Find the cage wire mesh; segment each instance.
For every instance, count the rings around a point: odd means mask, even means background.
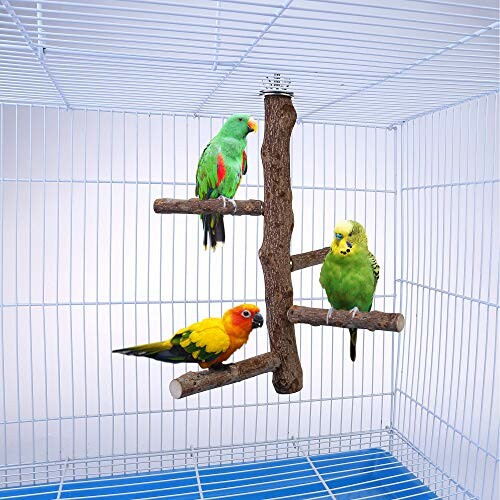
[[[301,485],[316,480],[322,488],[303,498],[346,498],[346,489],[334,494],[329,486],[338,473],[325,454],[363,451],[377,457],[388,452],[441,498],[498,498],[499,409],[496,360],[499,325],[498,212],[498,11],[494,1],[455,3],[435,0],[389,1],[183,2],[99,2],[0,0],[0,326],[0,480],[3,488],[36,485],[38,495],[61,499],[67,481],[151,472],[138,496],[155,496],[191,469],[193,489],[200,498],[236,498],[220,468],[210,484],[205,466],[236,467],[266,459],[266,498],[284,498],[282,459],[297,460],[293,475]],[[231,112],[245,111],[259,118],[259,132],[248,140],[249,169],[237,197],[263,199],[260,151],[264,127],[260,80],[277,71],[291,78],[299,119],[291,139],[291,168],[295,220],[292,255],[329,245],[335,220],[351,218],[362,221],[382,269],[374,309],[403,312],[407,325],[402,334],[361,332],[357,362],[347,357],[348,337],[338,329],[296,325],[296,336],[305,376],[303,391],[290,395],[276,395],[267,375],[177,401],[168,394],[168,381],[186,371],[186,367],[112,356],[112,348],[158,340],[196,319],[216,315],[243,301],[266,305],[258,251],[262,237],[262,221],[257,217],[226,218],[227,244],[214,254],[202,251],[199,218],[188,215],[161,216],[151,213],[154,198],[192,198],[199,153]],[[314,267],[293,273],[295,304],[328,307]],[[379,463],[397,489],[396,498],[425,498],[393,463]],[[240,360],[270,350],[266,331],[258,331],[233,359]],[[382,498],[353,473],[344,472],[358,498]],[[89,487],[96,499],[111,495],[105,481]],[[343,465],[372,458],[340,454]],[[165,479],[161,471],[172,470],[179,475]],[[87,486],[79,482],[73,496]]]

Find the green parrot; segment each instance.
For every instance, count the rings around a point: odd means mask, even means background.
[[[376,286],[378,281],[380,268],[375,257],[368,249],[368,242],[364,227],[356,221],[349,220],[337,223],[334,230],[335,236],[324,262],[320,274],[320,284],[325,290],[331,307],[327,315],[327,322],[332,311],[336,309],[349,310],[355,315],[357,311],[367,312],[371,310]],[[357,329],[350,327],[350,359],[355,362],[356,353]]]
[[[245,151],[248,133],[257,130],[257,122],[247,114],[235,114],[227,119],[216,136],[206,146],[199,160],[196,176],[196,195],[202,200],[213,198],[220,198],[224,200],[224,206],[228,200],[237,208],[233,198],[240,184],[242,175],[247,173],[247,157]],[[203,244],[206,250],[209,236],[211,249],[215,249],[217,242],[225,243],[225,234],[223,216],[219,214],[201,215],[204,234]]]

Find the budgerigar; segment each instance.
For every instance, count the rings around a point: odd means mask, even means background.
[[[339,222],[334,229],[335,235],[329,251],[323,264],[320,275],[320,283],[325,290],[331,306],[329,313],[334,309],[351,310],[354,316],[357,311],[370,311],[372,304],[375,290],[379,276],[380,269],[375,257],[368,249],[368,242],[364,227],[356,221],[347,220]],[[357,329],[350,328],[350,359],[355,362],[356,354]]]
[[[227,119],[216,136],[210,141],[204,150],[199,161],[196,177],[196,195],[202,200],[213,198],[223,198],[225,203],[228,199],[235,207],[235,202],[232,200],[240,184],[242,175],[247,173],[247,156],[245,151],[248,133],[257,130],[257,122],[246,114],[236,114]],[[223,216],[219,214],[201,215],[204,234],[203,244],[206,249],[209,237],[211,249],[215,249],[217,242],[225,243],[225,234]]]
[[[252,329],[261,327],[264,321],[257,306],[250,304],[242,304],[225,312],[222,318],[207,318],[178,331],[168,340],[116,350],[112,352],[129,355],[149,357],[160,361],[172,363],[192,362],[197,363],[203,368],[223,368],[222,362],[228,359],[233,353],[247,342]]]

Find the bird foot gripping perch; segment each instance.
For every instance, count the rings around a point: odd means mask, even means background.
[[[326,324],[328,325],[330,319],[333,313],[336,311],[335,307],[331,306],[328,311],[326,317]],[[358,307],[355,307],[349,310],[350,314],[351,313],[353,319],[355,317],[356,313],[358,313],[360,311]]]
[[[223,208],[226,208],[226,203],[228,202],[232,204],[234,208],[233,213],[236,213],[237,209],[237,205],[235,200],[231,198],[229,198],[221,195],[217,198],[223,201]]]
[[[348,311],[351,313],[353,318],[355,317],[356,313],[358,313],[360,311],[358,307],[354,307]]]
[[[330,317],[335,310],[336,309],[332,306],[331,306],[328,311],[326,317],[326,324],[328,324]]]
[[[353,317],[349,310],[336,310],[331,312],[328,323],[325,318],[328,310],[324,309],[293,305],[288,311],[287,316],[290,321],[295,324],[300,323],[315,326],[332,326],[342,328],[358,328],[373,331],[377,330],[380,331],[401,332],[404,327],[404,316],[399,313],[389,313],[373,310],[369,312],[359,312]]]

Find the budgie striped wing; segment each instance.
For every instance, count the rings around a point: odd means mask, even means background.
[[[379,279],[380,271],[380,267],[374,255],[370,252],[368,252],[374,278],[374,289],[375,289]]]

